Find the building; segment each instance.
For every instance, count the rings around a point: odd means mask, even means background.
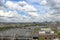
[[[21,40],[32,40],[32,30],[26,29],[14,28],[16,29],[11,29],[1,32],[0,33],[0,39],[1,39],[4,38],[2,39],[14,40],[12,39]]]
[[[41,28],[39,32],[39,34],[40,40],[41,40],[42,37],[44,40],[52,40],[57,38],[57,34],[55,34],[53,30],[50,28]]]
[[[31,29],[26,29],[16,28],[12,28],[14,29],[9,29],[1,32],[0,30],[0,39],[3,40],[34,40],[38,39],[38,34],[33,34],[33,30]]]

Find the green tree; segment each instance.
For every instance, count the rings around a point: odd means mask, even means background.
[[[34,34],[37,33],[38,33],[39,29],[40,28],[35,28],[33,32]]]
[[[60,35],[60,32],[57,32],[57,35]]]
[[[39,37],[38,40],[44,40],[44,37]]]

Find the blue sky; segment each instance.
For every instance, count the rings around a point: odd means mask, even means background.
[[[59,13],[60,13],[60,12],[56,10],[59,10],[56,8],[59,8],[60,10],[59,6],[60,8],[60,0],[2,0],[0,3],[0,8],[1,6],[0,12],[0,22],[37,22],[50,21],[59,21],[60,19],[59,15],[60,17],[60,15],[56,14]],[[1,5],[1,4],[2,4],[3,5]],[[52,16],[52,14],[53,14],[53,15]],[[59,16],[56,16],[57,15]]]

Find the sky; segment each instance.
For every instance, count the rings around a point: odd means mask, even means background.
[[[49,21],[47,22],[52,21],[60,21],[60,0],[0,0],[0,22],[40,22]]]

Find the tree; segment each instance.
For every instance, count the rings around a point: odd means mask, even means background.
[[[60,32],[57,32],[57,35],[60,35]]]
[[[34,34],[37,33],[38,33],[39,29],[40,28],[35,28],[33,32]]]

